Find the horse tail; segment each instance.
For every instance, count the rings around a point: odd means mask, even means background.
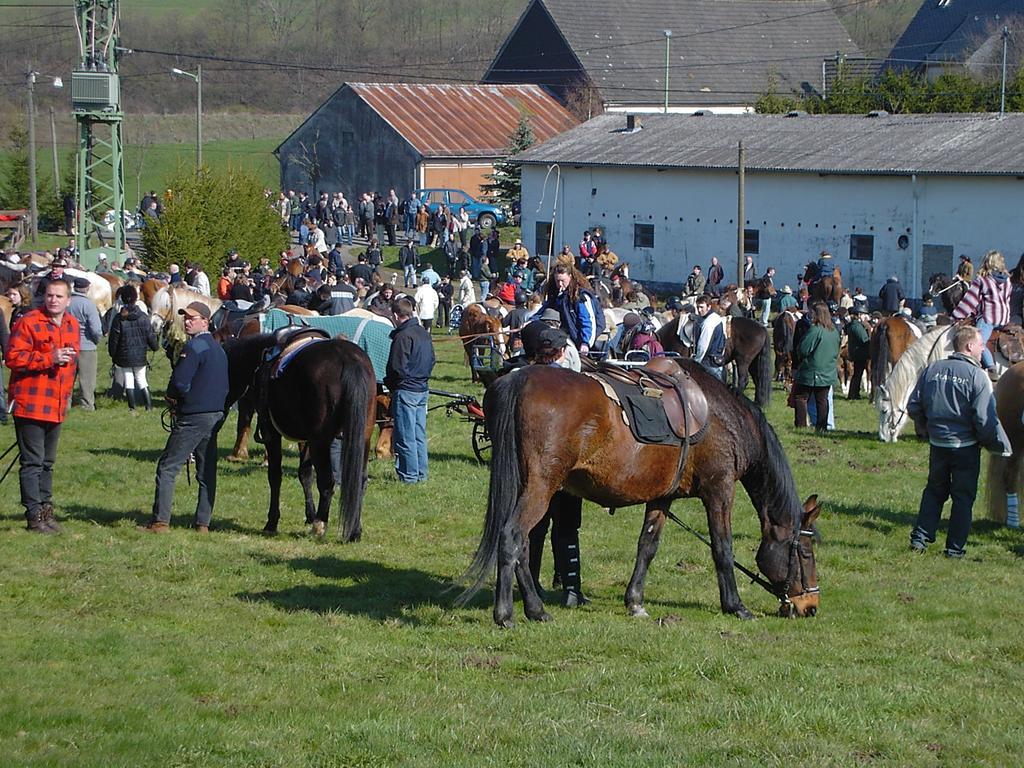
[[[341,478],[342,490],[340,501],[342,521],[342,537],[345,542],[358,540],[361,535],[361,511],[365,490],[370,431],[373,425],[373,416],[376,403],[376,388],[369,358],[365,359],[365,365],[359,364],[366,354],[357,348],[358,356],[350,355],[353,359],[341,370],[341,397],[344,419],[342,434]]]
[[[1019,483],[1019,471],[1015,473],[1018,477],[1012,478],[1013,484],[1007,487],[1006,478],[1006,472],[1010,459],[997,455],[991,455],[988,462],[986,490],[987,496],[987,514],[989,519],[999,524],[1005,524],[1007,517],[1007,492],[1016,493]]]
[[[752,370],[755,388],[755,403],[762,408],[768,407],[770,401],[772,377],[772,346],[770,334],[765,333],[762,348],[753,361]]]
[[[871,347],[871,357],[870,361],[871,373],[870,378],[873,392],[877,393],[885,382],[889,355],[888,321],[881,323],[873,339],[874,343]]]
[[[491,464],[488,503],[482,535],[472,563],[462,578],[470,584],[455,602],[460,606],[465,605],[482,586],[485,579],[495,568],[502,531],[512,523],[522,492],[522,481],[519,457],[520,434],[517,419],[523,375],[515,374],[498,378],[486,391],[484,406],[487,429],[492,439]]]

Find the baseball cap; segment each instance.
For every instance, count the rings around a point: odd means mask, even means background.
[[[187,307],[178,310],[178,315],[185,315],[195,317],[200,317],[209,320],[211,316],[210,308],[201,302],[196,301],[190,303]]]

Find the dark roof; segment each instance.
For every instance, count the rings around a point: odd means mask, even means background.
[[[908,26],[889,54],[885,67],[897,70],[922,68],[928,61],[965,61],[988,38],[999,31],[1009,17],[1024,15],[1024,0],[925,0]]]
[[[750,104],[766,89],[770,73],[776,75],[779,92],[819,92],[823,59],[836,53],[859,55],[859,51],[827,2],[820,0],[636,0],[533,0],[520,18],[520,26],[535,4],[545,8],[592,82],[607,103],[658,104],[664,100],[665,29],[672,30],[669,80],[671,103]],[[498,63],[519,30],[517,25],[494,61]],[[485,79],[509,79],[511,73],[503,76],[492,67]],[[531,66],[531,59],[521,58],[524,70]],[[530,81],[526,71],[521,79]]]
[[[375,83],[347,83],[324,102],[292,135],[298,133],[315,114],[347,88],[376,112],[423,157],[451,157],[492,158],[505,156],[510,136],[518,124],[521,114],[527,117],[537,141],[544,141],[577,124],[577,120],[541,87],[534,85],[471,85]]]
[[[851,174],[912,174],[1003,175],[1024,176],[1024,113],[1007,114],[1004,118],[989,114],[889,115],[875,116],[827,115],[787,117],[779,115],[643,115],[641,129],[627,133],[625,114],[604,114],[516,157],[525,164],[545,164],[555,162],[565,165],[673,168],[736,169],[738,140],[744,140],[746,169],[753,171],[807,172]]]

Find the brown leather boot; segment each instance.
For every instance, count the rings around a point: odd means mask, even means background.
[[[146,525],[138,527],[138,530],[151,533],[160,534],[168,533],[170,528],[169,523],[157,520],[154,520]]]
[[[28,531],[41,534],[51,535],[57,532],[46,524],[43,520],[39,508],[32,512],[26,513],[27,527]]]
[[[42,523],[54,533],[60,533],[61,527],[55,518],[53,505],[49,502],[45,502],[40,507],[40,511],[39,516]]]

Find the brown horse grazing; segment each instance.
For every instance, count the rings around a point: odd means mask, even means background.
[[[921,332],[907,319],[899,314],[881,320],[871,335],[869,349],[870,382],[873,393],[877,391],[905,351],[921,337]]]
[[[761,407],[767,407],[770,401],[772,365],[770,341],[766,329],[756,321],[742,317],[729,319],[727,342],[724,355],[725,365],[735,364],[735,389],[742,393],[752,377],[755,387],[754,402]],[[672,352],[687,358],[692,354],[692,349],[681,341],[678,334],[678,318],[674,318],[656,331],[656,336],[666,352]]]
[[[478,349],[485,347],[490,351],[495,349],[499,354],[504,355],[504,337],[501,331],[501,319],[489,314],[481,304],[470,304],[463,312],[459,327],[459,335],[463,342],[467,362],[471,368],[471,381],[480,381],[479,371],[487,366],[488,361],[484,360],[477,364],[473,363],[480,355]]]
[[[1006,432],[1011,444],[1012,454],[1009,458],[997,455],[989,455],[987,482],[988,517],[992,520],[1002,524],[1006,524],[1008,508],[1018,510],[1019,496],[1024,490],[1024,425],[1021,418],[1024,413],[1024,361],[1013,365],[1000,377],[994,388],[998,418]]]
[[[676,377],[692,377],[706,398],[708,414],[703,438],[689,447],[639,444],[623,422],[620,407],[610,400],[599,383],[588,376],[556,367],[532,366],[498,379],[485,393],[484,408],[488,430],[493,439],[488,506],[481,541],[466,577],[472,583],[458,600],[464,605],[497,566],[494,621],[505,628],[513,624],[512,577],[517,577],[527,619],[550,621],[529,572],[528,534],[545,514],[553,494],[560,489],[610,508],[646,504],[633,574],[625,593],[625,605],[632,616],[647,616],[643,603],[645,578],[674,498],[699,497],[706,510],[722,610],[741,618],[753,618],[738,595],[733,569],[731,520],[736,481],[742,482],[760,518],[762,535],[755,561],[781,603],[780,614],[814,616],[820,604],[811,528],[820,511],[814,496],[801,506],[789,466],[777,436],[761,412],[691,361],[657,360],[648,367]]]

